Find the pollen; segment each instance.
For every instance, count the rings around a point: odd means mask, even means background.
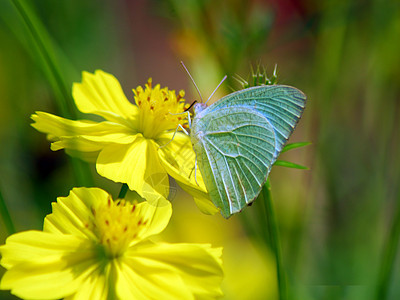
[[[168,130],[175,130],[179,124],[183,126],[187,123],[187,114],[183,113],[186,107],[184,98],[185,94],[183,90],[179,91],[178,96],[174,90],[169,90],[167,87],[161,88],[159,84],[153,86],[151,77],[146,84],[144,89],[140,86],[133,90],[136,103],[140,110],[139,121],[139,132],[143,134],[144,137],[152,139],[157,138],[157,136]]]
[[[135,209],[136,205],[124,200],[118,200],[114,202],[111,198],[109,198],[107,204],[92,210],[94,218],[94,231],[98,240],[109,257],[118,257],[135,241],[140,233],[145,227],[147,223],[147,220],[143,220],[142,218],[138,219],[138,211]]]

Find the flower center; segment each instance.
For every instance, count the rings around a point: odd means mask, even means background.
[[[135,204],[132,204],[122,199],[114,202],[111,198],[109,198],[107,204],[101,206],[96,209],[92,208],[94,219],[95,232],[106,253],[110,257],[118,257],[125,251],[132,241],[136,239],[141,230],[146,226],[148,220],[144,220],[138,216],[138,211]]]
[[[145,86],[145,90],[140,86],[135,90],[133,90],[135,97],[135,101],[140,110],[139,118],[138,131],[142,133],[145,138],[153,139],[162,133],[167,130],[175,130],[180,123],[183,127],[187,126],[187,120],[186,115],[181,113],[185,110],[184,90],[181,90],[176,97],[175,90],[168,90],[168,88],[160,88],[160,84],[152,88],[152,79],[150,78]]]

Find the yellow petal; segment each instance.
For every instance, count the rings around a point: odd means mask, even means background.
[[[136,266],[134,261],[124,259],[118,266],[118,280],[116,286],[116,291],[120,299],[134,299],[138,300],[155,299],[195,299],[179,275],[171,272],[153,268],[149,268],[140,262]]]
[[[177,133],[173,140],[171,141],[173,133],[167,133],[160,136],[159,143],[166,146],[160,148],[160,157],[164,167],[167,171],[169,175],[173,177],[184,190],[194,197],[194,199],[197,205],[202,212],[208,214],[214,214],[220,211],[216,208],[210,199],[202,178],[200,171],[194,169],[196,156],[188,136],[182,133]]]
[[[11,236],[7,238],[5,245],[0,246],[0,250],[2,254],[1,264],[7,268],[8,268],[26,261],[35,260],[50,262],[59,260],[62,255],[72,251],[83,242],[81,238],[68,235],[60,237],[55,237],[48,232],[44,232],[31,230],[11,235]]]
[[[97,159],[99,151],[87,152],[83,152],[75,150],[70,149],[66,149],[65,152],[72,157],[78,158],[86,162],[91,163],[95,163]]]
[[[166,145],[160,147],[160,157],[162,160],[164,165],[170,169],[172,174],[170,174],[173,178],[181,182],[197,187],[197,189],[206,193],[206,189],[200,173],[198,169],[196,170],[197,186],[195,179],[195,160],[196,156],[194,152],[189,138],[186,134],[178,132],[172,140],[173,133],[165,133],[159,137],[158,142],[161,145]]]
[[[120,120],[117,116],[121,116],[125,119],[133,119],[137,117],[138,112],[138,108],[128,101],[117,79],[112,75],[98,69],[94,74],[83,72],[83,76],[82,83],[74,83],[73,88],[73,96],[76,104],[79,110],[85,113],[91,113],[103,116],[105,118],[110,121]]]
[[[107,203],[110,196],[108,193],[98,188],[73,188],[67,197],[58,197],[56,202],[52,202],[52,213],[46,216],[44,223],[44,231],[61,234],[71,234],[82,237],[87,237],[93,240],[95,237],[93,233],[86,227],[92,220],[90,219],[92,215],[92,208],[96,208]]]
[[[149,203],[155,206],[160,206],[167,205],[170,203],[166,199],[169,195],[170,192],[169,177],[167,173],[161,163],[159,157],[158,151],[159,147],[156,143],[152,141],[148,141],[147,156],[146,168],[144,178],[144,182],[142,192],[142,197],[146,199]]]
[[[108,275],[106,270],[100,272],[93,272],[82,281],[80,286],[76,293],[70,299],[79,300],[88,300],[86,299],[95,300],[102,300],[113,299],[111,296],[109,299],[109,288]],[[109,269],[108,265],[104,268]]]
[[[135,138],[136,134],[130,127],[116,123],[109,122],[105,121],[100,123],[86,120],[80,121],[76,121],[67,119],[43,112],[37,112],[30,117],[36,122],[31,125],[39,131],[47,134],[48,139],[54,142],[59,142],[52,150],[58,150],[62,148],[66,148],[89,152],[100,150],[104,144],[113,143],[119,143],[124,144],[131,143]]]
[[[157,244],[147,243],[126,254],[124,261],[134,269],[136,273],[140,274],[142,278],[147,278],[148,281],[153,280],[149,275],[156,271],[164,273],[166,278],[170,274],[178,274],[195,299],[210,299],[222,296],[220,287],[223,275],[221,258],[222,248],[212,248],[208,245],[204,244]]]
[[[29,231],[15,234],[7,239],[6,244],[0,247],[0,251],[2,255],[2,265],[8,269],[1,280],[1,289],[11,289],[11,292],[19,297],[33,299],[53,299],[65,297],[75,292],[80,286],[80,280],[76,275],[78,271],[84,269],[96,259],[96,253],[93,248],[91,243],[84,239],[69,235],[55,235],[47,232]]]
[[[133,142],[136,137],[130,128],[120,124],[108,122],[104,122],[98,123],[90,121],[73,121],[50,114],[42,112],[38,112],[31,117],[36,122],[31,125],[38,130],[47,134],[47,138],[52,141],[51,148],[54,151],[65,149],[68,154],[89,162],[95,162],[99,152],[107,143],[119,143],[124,144]]]
[[[142,190],[147,158],[146,156],[147,152],[147,142],[143,137],[138,137],[131,145],[109,145],[103,149],[99,155],[96,166],[97,171],[99,174],[116,182],[128,183],[129,189],[136,190],[140,195]]]
[[[168,224],[172,214],[172,207],[169,201],[167,201],[160,206],[155,206],[146,201],[136,205],[136,209],[139,211],[137,220],[147,220],[147,224],[144,230],[140,234],[138,238],[143,240],[153,235],[155,235],[161,232],[165,229]]]
[[[116,182],[127,183],[130,189],[138,192],[142,197],[151,196],[154,188],[154,193],[159,194],[164,197],[168,195],[169,187],[168,179],[166,172],[161,164],[158,156],[157,149],[153,141],[144,138],[139,135],[131,145],[109,145],[102,150],[98,157],[96,166],[99,174]]]
[[[74,136],[81,133],[86,131],[88,127],[89,128],[96,125],[98,122],[90,121],[75,121],[63,118],[49,113],[37,111],[35,114],[32,114],[31,118],[35,123],[31,124],[34,128],[41,132],[48,134],[49,140],[58,140],[62,136]]]

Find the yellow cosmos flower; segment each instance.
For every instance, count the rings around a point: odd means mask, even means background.
[[[113,201],[109,194],[98,188],[74,188],[67,197],[59,197],[52,207],[54,211],[45,218],[43,231],[28,231],[15,234],[7,238],[5,245],[0,246],[1,265],[7,269],[0,283],[0,289],[10,289],[12,293],[22,298],[35,299],[132,299],[211,299],[221,296],[220,284],[222,279],[221,258],[222,248],[212,248],[207,244],[172,244],[151,242],[150,237],[164,230],[172,214],[171,204],[160,207],[152,206],[147,202],[133,203],[123,200]]]
[[[172,137],[178,125],[187,126],[187,119],[185,114],[181,114],[185,108],[184,92],[180,91],[177,95],[167,88],[160,88],[160,84],[153,87],[150,79],[144,89],[139,86],[134,92],[135,105],[128,101],[119,83],[115,77],[98,69],[93,75],[84,71],[82,83],[74,83],[73,88],[73,96],[78,109],[84,113],[97,115],[105,120],[97,122],[85,120],[81,121],[68,120],[48,113],[37,112],[31,116],[34,121],[32,126],[38,130],[47,134],[47,138],[52,142],[51,147],[54,151],[64,149],[71,155],[77,156],[90,162],[96,162],[96,168],[99,174],[116,182],[127,183],[131,190],[136,190],[142,197],[147,198],[155,191],[166,197],[169,192],[169,184],[167,172],[177,180],[186,190],[191,191],[200,208],[207,213],[214,213],[218,210],[212,205],[207,193],[199,171],[197,169],[197,180],[199,184],[195,183],[193,170],[195,157],[189,137],[179,131],[171,142]]]

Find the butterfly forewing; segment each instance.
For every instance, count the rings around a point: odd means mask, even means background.
[[[241,211],[243,207],[252,202],[257,196],[266,180],[275,157],[275,135],[271,124],[262,114],[250,107],[244,106],[226,107],[206,113],[200,118],[195,118],[192,128],[192,140],[197,157],[198,165],[213,203],[220,208],[223,216],[228,218],[231,214]]]
[[[299,90],[290,86],[278,85],[273,85],[269,86],[260,86],[246,89],[227,95],[209,107],[207,113],[220,110],[225,107],[248,106],[259,112],[268,119],[274,130],[276,137],[276,147],[275,155],[278,156],[284,145],[293,131],[304,110],[306,100],[306,96]]]

